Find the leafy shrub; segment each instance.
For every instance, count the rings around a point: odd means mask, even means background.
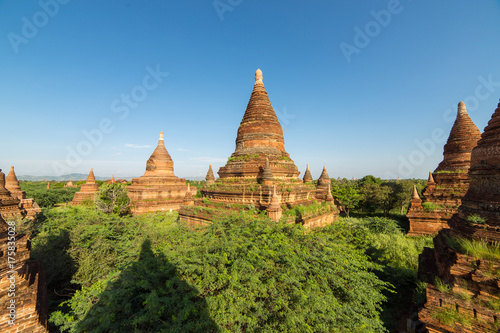
[[[100,187],[98,192],[95,195],[94,201],[96,209],[102,212],[107,213],[113,213],[122,216],[128,214],[130,211],[129,202],[130,204],[130,199],[128,196],[125,185],[118,183],[112,183],[110,184],[105,184]]]
[[[481,240],[461,238],[453,237],[455,238],[448,237],[446,240],[449,246],[458,252],[473,256],[473,257],[491,260],[500,260],[500,242],[493,242],[491,243],[484,240]]]
[[[472,214],[467,217],[467,221],[474,224],[485,224],[487,220],[479,215],[480,214]]]
[[[443,293],[450,293],[451,291],[451,287],[446,283],[439,278],[436,277],[434,283],[435,281],[435,285],[438,290]]]
[[[451,308],[446,308],[442,307],[444,308],[439,308],[434,311],[431,316],[447,326],[453,327],[457,327],[457,323],[467,327],[471,326],[471,319],[466,315],[455,310]]]
[[[421,204],[425,211],[431,212],[436,210],[444,208],[443,207],[443,206],[435,204],[431,202],[425,202]]]

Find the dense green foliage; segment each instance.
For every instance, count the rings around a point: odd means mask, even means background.
[[[70,202],[73,198],[75,193],[79,191],[80,188],[64,187],[64,183],[52,183],[50,189],[47,189],[47,182],[42,182],[20,181],[20,186],[22,190],[26,192],[27,197],[35,199],[39,206],[43,208],[48,208],[52,207],[56,204],[61,204]]]
[[[334,197],[339,205],[340,210],[345,213],[348,218],[351,211],[360,214],[370,214],[383,213],[386,218],[391,212],[400,215],[404,215],[409,206],[413,185],[417,185],[417,189],[421,192],[425,186],[425,181],[416,179],[406,180],[384,180],[370,175],[358,180],[349,180],[345,179],[339,180],[332,180],[332,192]]]
[[[402,315],[407,314],[417,305],[422,305],[425,298],[425,289],[422,284],[417,281],[418,255],[422,252],[423,247],[433,247],[432,237],[417,237],[409,238],[402,231],[397,221],[385,218],[373,217],[366,218],[344,218],[331,226],[325,227],[324,231],[335,229],[340,238],[348,236],[350,242],[366,252],[373,262],[383,266],[383,270],[377,273],[380,279],[391,284],[396,292],[385,292],[387,300],[383,307],[382,318],[386,327],[393,331]]]
[[[122,184],[118,183],[112,183],[108,184],[104,184],[99,187],[99,189],[95,195],[94,202],[96,209],[100,211],[108,214],[113,213],[118,215],[123,216],[130,213],[130,205],[129,207],[130,199],[127,193],[126,186]]]
[[[378,332],[396,329],[398,319],[423,301],[425,288],[416,279],[418,255],[424,246],[432,246],[431,238],[407,238],[403,231],[406,227],[404,218],[388,219],[375,215],[399,215],[406,194],[411,195],[412,181],[383,181],[371,175],[357,181],[332,181],[334,196],[343,200],[343,211],[356,213],[357,218],[341,218],[332,225],[318,230],[305,230],[302,226],[272,222],[264,216],[254,217],[249,214],[226,216],[199,230],[191,230],[177,220],[177,213],[129,216],[109,205],[101,211],[93,205],[86,207],[62,207],[47,209],[30,227],[33,234],[32,258],[40,259],[47,274],[52,325],[62,331],[75,332],[145,331],[152,332]],[[99,195],[104,203],[120,202],[109,197],[110,190],[115,197],[122,186],[103,186]],[[298,207],[293,210],[298,216],[307,215],[311,207]],[[383,199],[392,204],[384,206]]]
[[[215,222],[203,230],[192,231],[177,223],[168,215],[150,215],[122,218],[86,208],[65,207],[52,210],[34,240],[34,254],[51,273],[49,277],[50,287],[71,289],[76,284],[84,287],[52,314],[52,321],[64,329],[72,331],[191,331],[195,332],[226,331],[287,331],[291,332],[318,331],[342,331],[361,332],[384,331],[378,316],[385,286],[376,276],[377,267],[352,243],[341,237],[334,228],[306,233],[300,225],[275,224],[268,220],[234,216]],[[54,249],[55,257],[45,256]],[[59,294],[67,294],[65,290],[57,289]]]

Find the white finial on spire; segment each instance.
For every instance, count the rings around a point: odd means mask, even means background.
[[[164,140],[164,136],[163,131],[160,132],[160,136],[159,140]]]
[[[465,102],[461,101],[460,102],[458,105],[458,114],[467,114],[466,108],[464,103]]]
[[[258,82],[263,83],[263,74],[261,70],[259,69],[258,68],[255,74],[255,80],[256,84]]]

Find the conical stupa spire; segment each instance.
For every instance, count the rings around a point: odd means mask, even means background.
[[[265,185],[266,183],[269,184],[273,183],[274,177],[271,170],[269,162],[269,160],[266,156],[266,160],[265,165],[263,170],[262,179]]]
[[[95,183],[95,178],[92,167],[86,180],[87,185],[88,184],[92,184]]]
[[[334,202],[334,199],[331,192],[331,186],[329,183],[328,188],[326,200],[326,202]]]
[[[280,155],[285,152],[283,133],[282,128],[273,108],[263,83],[262,71],[257,70],[255,76],[255,84],[243,118],[240,124],[236,140],[236,147],[235,154],[251,154],[260,153]]]
[[[498,147],[500,147],[500,104],[499,102],[497,108],[494,112],[486,127],[485,128],[480,140],[479,140],[476,148],[474,148],[471,159],[471,167],[478,163],[486,163],[492,165],[500,165],[500,155],[498,152]],[[495,150],[490,150],[494,147]]]
[[[457,117],[451,131],[447,142],[444,147],[444,158],[435,171],[467,171],[470,166],[471,155],[472,149],[476,146],[477,142],[481,136],[481,133],[474,123],[473,123],[468,114],[464,103],[460,102],[458,105]]]
[[[326,179],[330,180],[330,178],[326,169],[326,167],[325,165],[322,171],[322,174],[321,174],[319,179]]]
[[[115,184],[116,182],[114,178],[114,174],[112,175],[111,184]]]
[[[211,185],[214,184],[215,179],[212,167],[212,166],[211,162],[209,165],[209,169],[208,170],[205,178],[206,182],[207,185]]]
[[[236,147],[234,152],[228,160],[225,166],[221,167],[218,172],[220,179],[232,178],[243,179],[241,178],[254,179],[262,177],[262,166],[267,156],[271,164],[271,169],[274,177],[290,180],[292,179],[297,180],[300,173],[287,152],[285,151],[283,133],[282,128],[270,101],[262,80],[262,72],[259,69],[255,74],[255,84],[242,120],[238,129],[236,140]]]
[[[157,147],[156,148],[148,160],[146,166],[146,170],[145,175],[151,176],[156,175],[173,175],[173,162],[168,152],[165,147],[164,142],[164,137],[163,132],[160,132],[160,135]]]
[[[267,209],[268,216],[273,220],[275,221],[279,221],[282,215],[281,201],[276,192],[276,185],[274,185],[273,188],[273,193],[271,199],[271,201]]]
[[[7,176],[6,178],[6,182],[5,186],[11,193],[14,192],[20,192],[21,190],[20,185],[19,187],[19,182],[16,176],[13,165],[12,167],[11,165],[10,171]]]
[[[6,183],[5,175],[2,171],[2,169],[0,169],[0,197],[10,197],[11,195],[10,191],[5,187]]]
[[[318,186],[322,186],[326,188],[327,186],[331,184],[330,178],[326,169],[326,166],[324,166],[322,173],[319,178],[318,181]]]
[[[428,183],[435,183],[432,173],[433,172],[429,172]]]
[[[183,205],[185,205],[190,206],[194,204],[194,200],[193,195],[191,192],[191,190],[190,183],[187,183],[187,190],[183,199]]]
[[[472,150],[471,167],[469,171],[470,184],[467,192],[462,200],[462,204],[459,209],[459,215],[461,211],[466,215],[477,214],[485,218],[490,226],[500,227],[500,217],[498,213],[498,207],[500,207],[500,154],[498,153],[500,150],[500,103],[499,103],[483,133],[476,147]],[[500,232],[495,238],[488,234],[487,238],[500,241]]]
[[[307,164],[306,170],[304,174],[303,181],[305,183],[309,183],[313,181],[312,175],[309,168],[309,165]]]
[[[415,184],[414,184],[412,196],[412,199],[419,199],[420,201],[420,195],[419,197],[418,191]]]

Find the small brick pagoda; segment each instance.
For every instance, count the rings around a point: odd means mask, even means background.
[[[423,197],[422,205],[418,206],[412,204],[407,214],[410,224],[409,236],[414,236],[434,234],[443,228],[448,228],[448,221],[456,212],[461,203],[461,199],[465,194],[469,186],[469,179],[468,172],[470,165],[471,153],[481,136],[480,132],[468,115],[464,102],[460,102],[458,105],[457,117],[451,131],[447,142],[444,147],[444,158],[433,173],[429,173],[427,186],[423,193]]]
[[[83,201],[89,198],[93,198],[94,194],[99,190],[99,186],[96,182],[94,174],[92,167],[86,181],[86,183],[82,184],[79,192],[76,192],[73,199],[70,203],[72,205],[78,205],[82,204]]]
[[[10,192],[12,197],[19,199],[19,207],[22,212],[22,216],[31,218],[35,217],[39,213],[41,213],[41,209],[37,203],[31,198],[26,198],[26,192],[21,190],[17,177],[14,170],[14,166],[11,166],[9,173],[6,178],[5,187]]]
[[[25,217],[32,218],[36,216],[36,214],[41,212],[40,208],[33,199],[26,199],[26,194],[21,190],[12,167],[9,176],[9,188],[13,189],[15,193],[11,193],[7,187],[7,183],[5,175],[0,168],[0,217],[7,219],[16,219]]]
[[[173,162],[164,144],[163,132],[160,132],[160,137],[156,148],[146,163],[146,170],[143,176],[132,179],[132,184],[127,187],[128,194],[131,200],[132,214],[141,214],[149,212],[179,210],[188,189],[185,179],[178,178],[174,175]],[[189,190],[194,191],[193,195],[196,195],[196,188]]]
[[[13,231],[2,217],[0,217],[0,305],[0,332],[10,333],[11,332],[32,332],[37,333],[48,332],[47,325],[48,312],[47,297],[47,290],[44,272],[42,270],[38,261],[28,261],[30,254],[30,247],[27,235],[19,235]],[[14,236],[16,249],[14,255],[10,249],[9,238]],[[9,322],[12,311],[15,313],[14,323]],[[9,260],[9,257],[16,260]]]
[[[230,211],[261,211],[266,210],[268,215],[278,221],[282,216],[294,223],[301,223],[307,226],[321,226],[332,222],[338,215],[338,211],[335,205],[327,200],[326,185],[322,183],[317,189],[313,184],[309,173],[304,182],[298,178],[300,173],[289,155],[285,150],[283,131],[264,86],[262,72],[257,70],[255,76],[255,82],[251,96],[237,133],[235,150],[225,165],[218,170],[219,177],[215,182],[210,168],[207,174],[207,184],[201,189],[202,197],[194,200],[194,204],[181,206],[180,218],[191,224],[203,224],[212,220],[215,215],[223,215]],[[292,207],[301,205],[305,207],[313,204],[321,206],[316,209],[316,214],[302,215],[298,216],[291,214]]]
[[[419,312],[419,319],[425,323],[429,332],[472,332],[477,333],[498,332],[500,328],[500,256],[498,248],[500,240],[500,102],[471,155],[471,166],[469,170],[470,186],[457,212],[449,221],[450,229],[442,229],[434,239],[434,249],[425,248],[419,259],[419,277],[427,283],[426,295],[428,300]],[[473,245],[467,246],[466,241]]]

